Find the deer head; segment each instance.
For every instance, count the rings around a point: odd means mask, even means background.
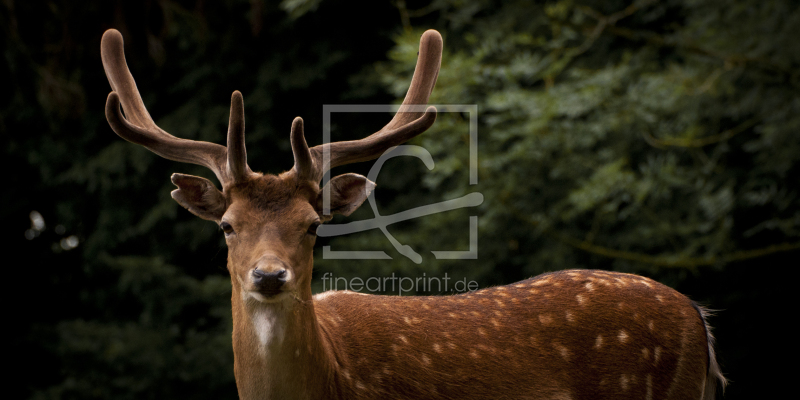
[[[419,57],[409,90],[399,110],[388,124],[373,134],[360,140],[330,143],[309,148],[305,139],[303,121],[299,116],[291,124],[290,139],[295,162],[291,169],[277,176],[253,172],[248,165],[244,137],[245,130],[243,96],[238,90],[232,94],[226,146],[177,138],[157,126],[146,109],[125,60],[122,35],[112,28],[103,35],[101,49],[103,65],[113,91],[108,95],[105,114],[112,128],[123,139],[138,144],[167,159],[205,166],[214,172],[222,187],[221,192],[206,178],[175,173],[171,180],[178,188],[170,194],[181,205],[197,216],[217,223],[224,232],[229,251],[228,265],[235,291],[245,300],[250,299],[260,302],[278,302],[287,298],[310,299],[312,252],[317,227],[331,218],[334,213],[349,215],[360,206],[376,185],[361,175],[345,174],[334,177],[327,184],[330,190],[330,210],[322,210],[322,192],[319,186],[324,174],[333,167],[377,158],[388,149],[403,143],[428,129],[435,121],[436,109],[429,106],[425,112],[406,111],[408,105],[426,105],[437,78],[441,60],[442,40],[438,32],[429,29],[421,38]]]

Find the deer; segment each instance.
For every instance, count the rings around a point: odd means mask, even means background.
[[[126,62],[122,34],[110,28],[101,39],[102,64],[112,89],[104,113],[115,134],[170,160],[201,165],[211,170],[221,185],[221,191],[207,178],[174,173],[172,198],[192,214],[218,224],[226,239],[231,287],[233,367],[240,399],[648,399],[714,399],[717,387],[727,383],[716,360],[707,310],[672,288],[645,277],[626,273],[577,269],[547,273],[512,284],[445,296],[383,296],[341,290],[312,294],[313,249],[318,227],[337,214],[348,216],[374,191],[375,183],[358,174],[347,173],[330,178],[321,189],[323,175],[334,167],[371,160],[429,129],[436,119],[437,109],[427,104],[439,74],[444,39],[435,29],[422,33],[415,71],[403,103],[385,127],[362,139],[308,146],[301,117],[294,118],[289,135],[295,163],[291,169],[277,175],[254,172],[248,167],[244,138],[244,102],[239,90],[232,93],[226,145],[177,138],[158,127],[147,111]],[[330,190],[329,204],[323,205],[323,191]]]

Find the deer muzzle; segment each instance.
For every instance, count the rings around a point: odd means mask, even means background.
[[[252,270],[252,280],[254,288],[261,294],[267,297],[274,296],[281,293],[282,286],[287,282],[287,269],[282,269],[272,272],[266,272],[257,268]]]

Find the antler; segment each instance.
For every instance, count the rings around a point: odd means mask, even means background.
[[[424,114],[421,110],[427,103],[436,82],[441,62],[443,41],[441,35],[436,30],[428,30],[421,36],[419,54],[412,81],[401,107],[390,122],[379,131],[361,140],[336,142],[320,145],[309,149],[304,138],[302,118],[296,118],[292,125],[291,141],[295,160],[294,168],[301,178],[319,182],[327,171],[337,166],[374,159],[390,148],[403,143],[422,133],[434,123],[436,116],[436,108],[432,106],[425,109]],[[324,151],[330,151],[330,162],[326,166],[323,161]]]
[[[106,117],[115,133],[124,139],[143,146],[162,157],[175,161],[202,165],[212,170],[222,185],[240,181],[252,173],[247,164],[244,140],[244,111],[242,94],[236,90],[232,95],[227,147],[212,143],[176,138],[157,126],[144,105],[134,80],[126,64],[122,36],[117,30],[109,29],[104,33],[101,43],[101,56],[105,72],[113,90],[107,98]],[[120,109],[120,102],[125,116]]]

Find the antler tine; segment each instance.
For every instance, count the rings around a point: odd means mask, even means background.
[[[232,94],[227,141],[227,156],[228,168],[234,181],[243,181],[252,172],[247,164],[247,158],[244,137],[244,129],[245,127],[243,97],[238,90]]]
[[[441,62],[443,42],[441,35],[435,29],[424,32],[420,40],[419,54],[412,81],[402,104],[398,111],[389,123],[377,132],[361,140],[337,142],[315,146],[310,151],[317,167],[315,179],[319,182],[326,171],[337,166],[374,159],[380,156],[383,152],[392,147],[403,143],[422,133],[434,123],[436,116],[436,108],[431,106],[426,108],[423,114],[422,109],[427,102],[437,80]],[[327,147],[330,152],[330,165],[323,165],[323,153]]]
[[[304,136],[304,127],[302,118],[297,117],[293,120],[290,139],[295,162],[293,169],[299,178],[306,180],[318,180],[316,172],[317,170],[315,163]]]
[[[229,168],[228,151],[225,146],[208,142],[196,141],[174,137],[157,126],[145,107],[135,82],[126,63],[122,35],[114,29],[109,29],[104,33],[101,43],[101,56],[105,72],[113,91],[108,96],[106,106],[106,117],[115,133],[124,139],[143,146],[162,157],[175,161],[202,165],[212,170],[222,185],[234,181],[234,177],[244,176],[241,171],[250,172],[247,167],[243,136],[244,122],[241,94],[233,93],[229,134],[234,137],[233,167]],[[124,117],[120,108],[120,102],[125,112]]]
[[[442,38],[438,31],[429,30],[424,32],[420,40],[420,48],[417,62],[410,86],[400,108],[393,118],[381,131],[390,131],[403,126],[419,118],[423,115],[422,111],[409,111],[409,105],[426,105],[437,80],[441,62],[443,43]],[[424,112],[436,111],[429,108]]]

